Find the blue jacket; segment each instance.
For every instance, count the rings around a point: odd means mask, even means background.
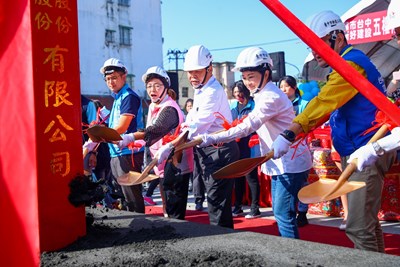
[[[117,94],[112,93],[114,100],[109,119],[109,127],[114,128],[119,122],[121,114],[131,114],[135,116],[132,120],[126,132],[124,133],[132,133],[137,131],[138,123],[138,115],[141,108],[141,101],[139,97],[126,83]],[[124,155],[129,155],[133,152],[127,147],[125,147],[121,150],[117,145],[112,143],[108,143],[111,157],[116,157]],[[135,152],[136,153],[144,150],[140,150]]]
[[[375,116],[377,109],[374,104],[364,97],[362,94],[358,93],[354,97],[335,112],[332,113],[330,119],[330,124],[332,131],[332,140],[335,148],[341,156],[347,156],[354,152],[355,150],[364,145],[369,141],[376,131],[364,134],[366,130],[372,127],[372,123],[375,119]],[[384,80],[379,72],[368,57],[361,51],[353,48],[342,57],[347,61],[351,61],[360,66],[365,70],[368,80],[380,91],[384,94],[385,90]],[[340,52],[342,53],[350,46],[347,46]]]
[[[239,111],[239,102],[237,101],[233,101],[230,105],[233,120],[237,119],[241,119],[248,114],[253,110],[255,104],[254,99],[250,98],[246,106],[244,107]],[[237,141],[239,147],[240,153],[240,159],[247,158],[251,157],[251,150],[248,145],[249,140],[252,135],[251,133],[251,135],[241,138],[238,143]]]
[[[294,111],[296,116],[303,111],[309,102],[301,97],[301,96],[296,94],[296,98],[292,101]]]

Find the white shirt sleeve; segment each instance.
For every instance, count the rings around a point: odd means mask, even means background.
[[[391,131],[391,135],[389,135],[377,141],[378,144],[387,152],[393,151],[399,149],[400,147],[400,127],[396,127]]]

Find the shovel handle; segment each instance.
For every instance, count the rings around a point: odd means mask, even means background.
[[[175,152],[178,152],[186,149],[189,148],[199,145],[202,143],[202,139],[199,138],[197,139],[198,138],[194,139],[193,140],[183,144],[179,145],[175,148]]]
[[[330,195],[331,195],[337,191],[349,178],[357,169],[357,158],[353,159],[351,163],[349,163],[345,169],[341,174],[337,182],[328,193],[324,196],[323,195],[323,199],[328,199]],[[368,144],[369,144],[378,140],[383,137],[387,133],[388,129],[388,126],[384,123],[369,141]]]
[[[178,152],[188,148],[192,148],[193,147],[201,144],[202,143],[202,139],[200,138],[195,138],[193,140],[183,144],[179,145],[175,147],[175,152]],[[217,131],[212,133],[212,134],[216,134],[224,131],[226,130],[221,130]]]

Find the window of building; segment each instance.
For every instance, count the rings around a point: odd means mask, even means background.
[[[123,26],[119,26],[120,42],[121,45],[126,45],[130,46],[132,44],[131,42],[132,28],[130,27]]]
[[[130,0],[118,0],[118,5],[125,6],[130,6]]]
[[[182,87],[182,95],[183,99],[184,97],[188,97],[189,88],[187,87]]]
[[[106,29],[105,36],[105,41],[107,44],[110,43],[114,43],[115,41],[115,32],[114,30],[110,30]]]
[[[108,0],[105,2],[112,4],[113,2],[113,0]]]

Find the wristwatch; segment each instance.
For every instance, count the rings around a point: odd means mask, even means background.
[[[290,142],[294,142],[296,137],[296,136],[294,132],[290,130],[286,130],[280,134],[282,135],[282,136]]]
[[[385,150],[376,142],[372,142],[372,145],[375,151],[378,156],[383,156],[385,152]]]

